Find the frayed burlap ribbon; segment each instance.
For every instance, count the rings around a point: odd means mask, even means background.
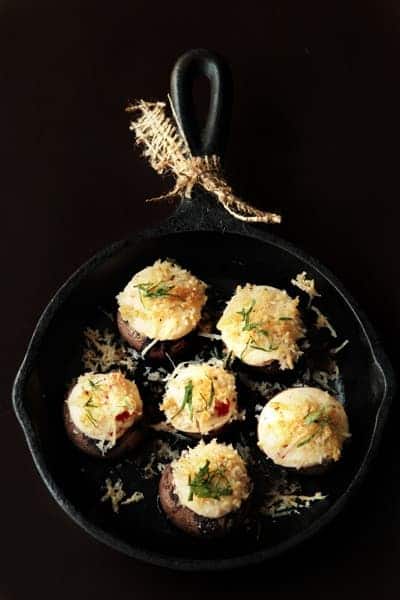
[[[194,186],[198,185],[208,192],[215,195],[218,200],[231,215],[238,219],[248,222],[281,223],[281,215],[262,211],[251,206],[234,195],[233,191],[226,181],[222,173],[220,157],[215,155],[209,156],[192,156],[188,145],[182,132],[178,132],[177,126],[166,113],[166,105],[162,102],[146,102],[142,100],[129,105],[126,110],[137,115],[131,122],[130,129],[134,132],[137,145],[143,147],[143,154],[149,161],[154,170],[160,174],[172,173],[177,179],[174,188],[166,194],[149,200],[160,200],[173,197],[190,198]]]

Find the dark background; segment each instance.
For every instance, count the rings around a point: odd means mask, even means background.
[[[10,405],[10,387],[35,323],[51,295],[72,271],[101,247],[163,217],[169,208],[144,204],[144,198],[161,193],[169,184],[160,180],[133,149],[124,107],[132,98],[163,99],[168,89],[170,70],[179,54],[192,47],[209,47],[226,55],[234,71],[235,101],[227,165],[231,183],[251,203],[283,211],[284,221],[275,231],[315,255],[332,270],[359,301],[384,338],[389,355],[396,364],[399,341],[399,251],[400,17],[400,2],[289,2],[282,0],[234,2],[56,2],[1,1],[0,6],[0,58],[2,82],[0,100],[0,165],[2,296],[0,434],[1,467],[0,600],[35,598],[106,598],[121,593],[143,599],[166,593],[173,598],[238,598],[252,592],[276,597],[373,598],[398,598],[400,580],[400,532],[398,412],[395,404],[376,465],[355,502],[319,538],[273,563],[227,575],[178,574],[135,562],[95,542],[69,520],[49,497],[34,468]]]

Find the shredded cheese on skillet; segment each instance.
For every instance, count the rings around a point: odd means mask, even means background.
[[[113,512],[118,514],[120,505],[136,504],[144,499],[144,493],[137,491],[133,492],[129,497],[125,497],[128,496],[123,488],[123,483],[121,479],[118,479],[113,485],[112,480],[108,478],[105,482],[106,492],[102,497],[100,502],[104,502],[110,499]]]
[[[292,285],[293,285],[302,291],[306,293],[309,297],[309,306],[315,297],[319,297],[320,295],[316,289],[314,279],[308,278],[307,274],[304,270],[301,274],[297,274],[295,278],[291,280]]]
[[[82,359],[85,369],[94,372],[106,372],[112,367],[126,367],[129,371],[134,372],[136,368],[139,355],[133,348],[126,348],[117,342],[113,333],[107,329],[103,331],[88,327],[84,330],[85,346],[83,352]]]
[[[317,317],[316,325],[317,329],[326,328],[327,328],[332,336],[332,337],[337,338],[337,334],[335,330],[331,324],[330,323],[328,319],[317,307],[313,306],[311,306],[311,310],[316,313]]]

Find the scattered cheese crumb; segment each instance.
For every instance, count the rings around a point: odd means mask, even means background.
[[[309,307],[315,297],[320,297],[320,295],[317,291],[315,287],[315,283],[314,279],[307,278],[307,274],[304,270],[301,274],[297,274],[295,278],[291,280],[292,285],[298,288],[309,296]]]
[[[200,337],[209,338],[207,339],[214,340],[221,340],[222,338],[223,337],[219,334],[209,333],[202,332],[199,332],[196,334]]]
[[[239,442],[235,444],[235,447],[242,459],[248,464],[252,463],[253,461],[251,450],[251,448],[246,444]]]
[[[126,505],[139,502],[144,499],[144,493],[137,491],[133,492],[127,499],[126,497],[126,493],[123,488],[123,484],[121,479],[119,479],[113,484],[110,479],[106,479],[105,483],[106,487],[106,492],[101,499],[101,502],[105,502],[109,499],[112,504],[112,508],[113,512],[117,514],[119,511],[120,505]]]
[[[243,373],[239,373],[239,378],[243,384],[251,390],[251,391],[259,393],[262,397],[268,399],[272,398],[275,394],[283,390],[284,386],[277,382],[271,383],[268,381],[257,381],[253,380]]]
[[[330,331],[332,337],[337,338],[337,334],[335,330],[330,323],[327,318],[317,307],[313,306],[311,306],[311,310],[312,310],[317,314],[317,318],[316,325],[317,329],[326,328]]]
[[[112,509],[114,513],[119,513],[119,506],[123,499],[125,498],[126,494],[123,488],[122,480],[118,479],[113,485],[110,479],[106,479],[105,483],[106,485],[106,492],[101,499],[101,502],[106,502],[109,498],[112,504]]]
[[[144,499],[144,495],[142,492],[136,491],[135,492],[120,504],[126,505],[128,504],[137,503],[143,500]]]
[[[157,338],[155,338],[142,350],[141,355],[140,355],[142,359],[144,359],[146,355],[150,350],[152,347],[156,345],[159,341]]]
[[[340,352],[349,342],[349,341],[347,338],[341,345],[335,348],[330,351],[332,354],[336,354]]]
[[[86,369],[95,372],[104,372],[114,366],[125,366],[129,371],[134,372],[136,368],[139,355],[134,349],[126,348],[117,342],[113,333],[107,329],[102,331],[88,327],[84,330],[85,346],[82,357],[82,361]]]
[[[166,464],[178,458],[180,454],[178,449],[173,450],[168,443],[162,440],[157,440],[155,450],[150,455],[149,461],[147,463],[143,468],[143,475],[144,479],[150,479],[154,477],[164,469]]]
[[[320,501],[326,499],[327,495],[323,495],[318,491],[312,496],[297,494],[283,494],[275,491],[267,495],[266,501],[262,506],[260,510],[261,514],[274,518],[288,516],[294,514],[299,514],[300,509],[309,508],[312,503],[316,501]]]
[[[96,444],[97,448],[99,449],[103,456],[115,445],[112,440],[107,440],[103,439],[105,440],[99,440]]]

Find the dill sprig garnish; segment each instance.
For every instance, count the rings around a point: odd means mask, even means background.
[[[210,470],[210,461],[206,460],[205,464],[200,468],[193,478],[189,474],[188,483],[190,490],[188,498],[189,502],[193,500],[194,495],[200,498],[210,498],[218,500],[222,497],[231,495],[233,491],[228,479],[226,476],[226,469],[223,467],[219,467],[214,470]]]
[[[172,419],[173,419],[184,410],[187,405],[189,409],[190,418],[192,421],[193,417],[193,383],[190,379],[185,386],[184,395],[182,403],[178,411],[173,415]]]
[[[173,297],[181,299],[180,296],[171,293],[171,291],[174,287],[174,284],[169,284],[166,282],[161,281],[154,283],[150,282],[146,282],[135,285],[134,287],[138,288],[141,300],[143,305],[143,298],[154,298]]]
[[[262,322],[252,322],[250,319],[251,314],[255,306],[256,302],[254,298],[248,308],[243,308],[237,312],[242,318],[242,331],[250,331],[264,336],[269,338],[270,334],[268,330],[262,327]],[[259,350],[265,352],[269,352],[278,349],[279,345],[273,345],[271,341],[268,347],[262,346],[255,340],[252,334],[250,335],[242,352],[241,351],[240,359],[242,359],[249,349]],[[282,320],[286,319],[285,316]]]
[[[261,351],[268,353],[278,349],[280,345],[273,345],[271,342],[268,347],[264,347],[260,345],[258,345],[252,336],[250,336],[246,343],[246,344],[240,355],[240,359],[242,360],[245,355],[248,351],[249,349],[253,349]]]
[[[88,378],[88,383],[91,389],[90,394],[88,399],[84,405],[86,419],[95,427],[98,427],[98,422],[93,414],[93,409],[98,408],[99,404],[95,400],[95,395],[102,387],[101,383],[95,382]]]
[[[325,426],[330,424],[329,416],[326,412],[326,407],[324,407],[311,412],[304,417],[304,423],[307,425],[316,424],[317,428],[308,436],[303,439],[297,443],[296,447],[301,447],[313,440],[316,436],[320,434]]]
[[[255,304],[255,300],[253,299],[249,307],[247,308],[243,308],[239,311],[237,312],[242,318],[243,323],[242,324],[242,331],[250,331],[255,329],[259,329],[260,323],[252,322],[250,320],[250,316],[252,311],[253,311]]]

